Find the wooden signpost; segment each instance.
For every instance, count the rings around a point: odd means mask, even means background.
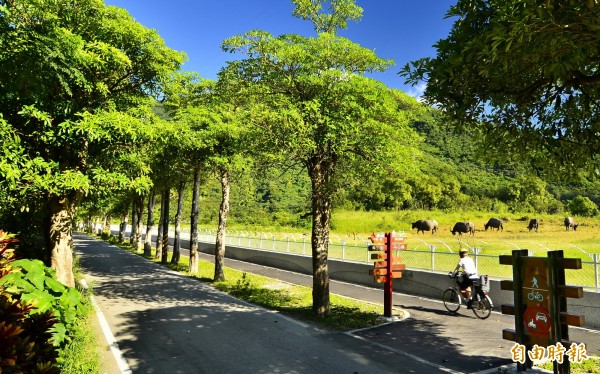
[[[501,306],[503,314],[515,315],[515,329],[503,329],[503,339],[514,341],[526,347],[526,351],[530,351],[534,345],[541,347],[553,346],[557,344],[569,346],[568,325],[581,327],[584,323],[584,317],[567,313],[566,297],[583,298],[583,288],[565,285],[565,269],[582,269],[581,259],[563,258],[563,251],[550,251],[547,258],[539,257],[528,257],[528,250],[514,250],[512,256],[504,255],[499,257],[500,265],[513,265],[513,280],[501,280],[501,290],[514,291],[514,304]],[[554,373],[570,373],[569,359],[553,360]],[[531,358],[526,354],[522,362],[517,362],[517,371],[523,371],[532,366]]]
[[[392,317],[392,280],[395,278],[401,278],[403,269],[405,271],[405,265],[400,262],[401,258],[394,255],[394,251],[404,250],[408,247],[404,242],[405,236],[396,236],[394,232],[376,235],[374,233],[370,238],[372,243],[367,247],[370,254],[370,259],[375,261],[374,268],[369,270],[369,275],[373,276],[376,283],[384,283],[384,317]]]

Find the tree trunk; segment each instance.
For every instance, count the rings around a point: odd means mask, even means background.
[[[128,219],[128,215],[127,208],[125,208],[122,213],[121,216],[121,222],[119,228],[119,242],[122,243],[125,241],[126,231]]]
[[[154,216],[155,194],[155,188],[152,188],[149,195],[147,207],[147,218],[146,231],[144,243],[144,256],[150,257],[151,255],[152,231],[154,223]]]
[[[193,193],[190,223],[190,247],[189,268],[189,272],[192,274],[197,273],[199,268],[198,235],[199,205],[200,176],[200,170],[197,166],[194,171]]]
[[[168,230],[169,226],[170,192],[170,187],[166,186],[164,191],[163,200],[164,201],[163,220],[162,225],[163,223],[162,242],[161,244],[162,248],[161,263],[166,264],[168,263],[168,237],[169,233]]]
[[[315,315],[319,317],[325,317],[329,315],[330,311],[329,277],[328,272],[328,249],[330,228],[331,210],[331,192],[330,181],[332,177],[332,167],[327,161],[317,160],[309,164],[309,171],[312,187],[312,232],[311,237],[312,243],[313,286],[312,294],[313,302],[312,308]]]
[[[224,281],[225,279],[224,273],[225,239],[226,222],[229,210],[229,192],[230,194],[229,173],[225,170],[221,170],[222,201],[220,205],[218,225],[215,247],[215,264],[214,281]]]
[[[110,228],[108,223],[109,221],[109,216],[106,214],[103,215],[102,226],[102,233],[108,233],[110,232]]]
[[[137,218],[136,227],[136,233],[134,241],[135,241],[135,250],[137,251],[142,248],[142,229],[141,227],[143,211],[144,197],[139,195],[135,197],[137,198],[136,205],[136,214]]]
[[[131,211],[131,232],[129,240],[130,245],[135,248],[134,245],[137,234],[137,224],[138,220],[137,213],[137,204],[138,202],[136,197],[134,193],[132,198]]]
[[[57,280],[69,287],[75,287],[73,271],[73,254],[72,231],[72,226],[75,203],[65,196],[50,196],[47,202],[48,210],[48,231],[46,234],[47,247],[50,254],[50,266],[56,271]]]
[[[185,182],[179,182],[178,191],[178,201],[177,210],[175,218],[175,235],[174,240],[173,253],[171,261],[172,264],[178,264],[180,259],[181,235],[181,225],[183,206],[183,202],[185,186]]]
[[[162,258],[162,238],[163,226],[162,221],[163,223],[164,207],[164,192],[161,196],[160,212],[159,217],[159,221],[157,227],[156,249],[155,258],[156,259]]]

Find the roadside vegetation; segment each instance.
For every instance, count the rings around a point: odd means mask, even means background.
[[[45,266],[40,260],[17,259],[13,248],[19,242],[13,236],[0,231],[0,371],[13,373],[96,373],[98,369],[98,359],[95,336],[89,325],[90,311],[89,298],[75,288],[69,288],[57,281],[54,270]]]

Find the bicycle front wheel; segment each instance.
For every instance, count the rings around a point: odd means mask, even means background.
[[[478,298],[478,300],[473,301],[472,308],[474,313],[477,317],[481,319],[485,319],[489,317],[491,313],[492,306],[491,299],[486,295],[482,298]]]
[[[461,298],[459,293],[453,288],[449,288],[443,292],[443,302],[446,309],[451,312],[455,313],[460,309],[461,303]]]

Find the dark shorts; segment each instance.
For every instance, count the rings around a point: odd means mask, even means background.
[[[465,289],[473,286],[473,279],[468,278],[467,276],[463,276],[462,279],[463,280],[459,282],[460,288],[464,290]]]

